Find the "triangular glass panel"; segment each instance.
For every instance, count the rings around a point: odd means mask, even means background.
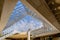
[[[12,12],[12,13],[8,21],[8,23],[7,23],[5,28],[4,29],[8,28],[9,27],[15,23],[19,20],[26,16],[27,14],[26,9],[25,11],[25,6],[19,1],[18,1],[13,11]]]
[[[4,32],[6,33],[4,34],[9,33],[13,30],[17,30],[21,32],[26,31],[28,31],[29,28],[31,28],[31,30],[37,29],[42,27],[43,25],[43,23],[39,20],[36,18],[35,19],[36,14],[25,6],[25,5],[22,4],[21,1],[18,1],[15,8],[14,9],[9,19],[7,24],[6,25],[6,26],[3,31]],[[9,29],[10,29],[10,30],[9,31]],[[8,30],[8,31],[7,32],[7,30]]]
[[[7,24],[6,25],[6,26],[3,31],[2,34],[4,34],[5,36],[5,34],[13,32],[15,30],[19,31],[20,32],[27,32],[30,28],[30,30],[34,30],[35,31],[31,31],[31,34],[35,35],[33,36],[40,34],[48,32],[52,32],[56,30],[50,25],[46,22],[44,21],[46,20],[41,20],[43,19],[39,20],[40,16],[39,16],[34,12],[32,11],[24,5],[23,5],[21,1],[18,1],[15,8],[14,9],[9,19]],[[42,21],[43,21],[43,22],[42,23]],[[39,30],[36,30],[37,29]]]

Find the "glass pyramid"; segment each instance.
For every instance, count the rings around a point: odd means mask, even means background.
[[[21,32],[25,32],[26,31],[27,33],[28,29],[34,30],[42,27],[43,27],[43,23],[41,21],[34,17],[35,15],[34,16],[35,13],[29,9],[24,5],[20,2],[22,1],[18,1],[15,8],[14,9],[9,19],[7,24],[6,25],[6,26],[3,31],[4,35],[5,34],[12,32],[10,31],[17,30]],[[29,15],[30,12],[31,15]]]

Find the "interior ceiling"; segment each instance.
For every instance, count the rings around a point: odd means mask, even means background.
[[[59,23],[60,23],[60,1],[58,0],[59,1],[55,0],[57,1],[53,0],[46,0],[47,3],[55,16]],[[20,33],[19,35],[13,35],[12,38],[14,37],[15,39],[16,36],[20,36],[21,37]],[[25,35],[21,36],[24,37],[24,36]],[[1,14],[0,13],[0,15],[1,15]]]
[[[60,12],[59,11],[60,11],[60,7],[59,6],[60,6],[60,1],[59,0],[46,0],[46,1],[58,21],[60,23],[60,18],[59,17],[60,17]],[[3,4],[4,1],[2,0],[2,1],[0,1],[1,4]],[[1,9],[2,7],[0,7]],[[1,15],[1,13],[0,14]],[[2,6],[2,5],[1,6]],[[53,5],[53,6],[52,5]],[[1,10],[2,11],[2,10]]]
[[[3,7],[4,8],[0,7],[4,10],[0,10],[2,11],[0,24],[0,31],[2,31],[6,25],[10,16],[12,11],[16,4],[17,0],[4,0],[4,4],[3,5],[2,3]],[[0,4],[1,2],[3,0],[0,0]]]
[[[26,16],[26,13],[24,5],[19,1],[18,1],[13,9],[14,9],[11,14],[7,23],[4,29],[2,30],[4,30],[9,27],[13,25],[15,23],[22,19],[22,18]]]
[[[6,24],[6,27],[4,28],[4,31],[7,28],[12,26],[12,27],[19,27],[18,30],[20,30],[21,31],[22,29],[25,31],[29,29],[29,27],[27,27],[28,24],[26,25],[26,23],[30,22],[31,21],[35,22],[33,23],[35,28],[37,28],[37,26],[41,27],[42,24],[42,22],[39,20],[39,22],[38,22],[38,19],[34,18],[31,15],[35,16],[35,13],[29,9],[27,7],[21,3],[21,1],[18,1],[8,21],[8,23]],[[30,17],[28,14],[30,14],[31,13]],[[35,24],[35,23],[38,23],[38,24]],[[24,25],[21,27],[21,25]],[[27,10],[29,10],[27,11]],[[37,20],[35,21],[35,20]],[[28,13],[27,13],[28,12]],[[33,15],[34,14],[34,15]],[[34,20],[34,21],[33,20]],[[30,23],[31,24],[31,23]],[[21,24],[21,25],[20,24]],[[20,27],[19,26],[20,26]],[[24,26],[24,27],[23,27]],[[25,26],[26,26],[26,27]],[[36,26],[36,27],[35,27]],[[27,28],[26,27],[27,27]],[[24,28],[24,29],[23,29]]]
[[[10,21],[7,24],[8,26],[6,26],[6,29],[7,27],[10,27],[10,29],[13,29],[14,26],[16,28],[15,30],[17,29],[17,30],[19,30],[19,31],[27,31],[30,28],[24,24],[29,23],[27,22],[28,18],[32,18],[30,16],[26,16],[26,18],[24,17],[26,19],[20,20],[20,18],[19,17],[21,17],[21,15],[22,13],[26,13],[21,11],[25,11],[24,8],[27,9],[20,2],[19,0],[17,4],[19,5],[15,8],[15,10],[13,11],[13,13],[11,14],[13,16],[10,18]],[[44,22],[45,25],[45,24],[47,29],[46,29],[43,32],[46,30],[47,32],[49,31],[50,32],[50,31],[54,31],[56,29],[52,27],[48,24],[47,26],[46,23]],[[33,28],[37,28],[39,26],[40,27],[41,26],[40,23],[38,23],[38,26],[36,25],[35,24],[31,27],[33,29]],[[12,22],[14,21],[15,24],[16,21],[18,21],[17,23],[12,26],[11,27],[9,25],[12,25]],[[28,13],[32,13],[33,14],[30,10],[28,10]],[[23,27],[22,28],[20,24],[22,24]],[[34,23],[37,23],[36,21],[34,21]],[[5,33],[10,31],[5,31]],[[20,21],[18,21],[18,18]],[[42,33],[41,31],[40,33]],[[23,7],[23,8],[20,8]],[[18,12],[18,13],[15,12]],[[24,20],[27,19],[27,20]],[[16,8],[18,8],[16,9]],[[16,11],[16,10],[18,10]],[[17,15],[17,14],[19,14]],[[29,19],[29,20],[31,20]],[[12,20],[14,20],[12,21]],[[26,21],[26,23],[25,22]],[[37,26],[35,27],[35,26]],[[47,30],[48,29],[48,31]],[[21,5],[22,5],[22,6]],[[19,12],[18,11],[19,11]],[[21,12],[22,12],[22,13]],[[22,15],[23,16],[23,15]],[[17,19],[17,20],[16,19]],[[31,19],[32,20],[32,19]],[[35,19],[34,19],[35,20]],[[33,22],[33,21],[32,21]],[[10,23],[11,23],[11,24]],[[27,24],[28,25],[28,24]],[[20,27],[19,26],[20,26]],[[26,26],[26,27],[25,26]],[[34,27],[33,26],[34,26]],[[44,26],[45,27],[45,26]],[[9,30],[9,29],[8,29]]]
[[[47,3],[50,8],[58,21],[60,24],[60,0],[46,0]],[[0,0],[0,17],[1,17],[2,8],[4,1],[5,0]],[[2,18],[0,18],[0,19],[1,19]]]
[[[49,7],[53,13],[59,23],[60,23],[60,0],[46,0],[47,3]]]

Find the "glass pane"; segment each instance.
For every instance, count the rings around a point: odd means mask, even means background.
[[[34,12],[29,9],[25,6],[19,1],[18,1],[16,5],[16,6],[12,12],[12,13],[9,19],[7,24],[6,25],[6,26],[3,31],[4,34],[10,33],[11,31],[16,30],[22,32],[26,32],[30,29],[33,30],[43,27],[43,23],[39,20],[36,18],[34,17],[36,16]]]

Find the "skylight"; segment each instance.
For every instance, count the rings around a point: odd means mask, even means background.
[[[12,13],[4,30],[6,30],[4,31],[6,33],[6,32],[9,32],[11,30],[12,31],[12,30],[17,30],[20,31],[20,32],[27,31],[29,28],[31,28],[31,30],[38,29],[38,28],[41,28],[43,26],[43,23],[39,20],[33,17],[36,14],[25,6],[20,1],[17,2],[16,7],[14,9]],[[28,14],[30,13],[31,15]],[[32,15],[34,15],[32,16]],[[11,29],[9,30],[9,29]],[[8,30],[8,31],[7,30]]]
[[[14,9],[15,10],[13,10],[11,15],[5,28],[4,29],[8,28],[9,27],[15,23],[19,20],[26,16],[27,14],[26,9],[25,11],[25,6],[19,1],[18,1]]]
[[[22,31],[28,31],[29,28],[32,30],[40,28],[43,26],[42,22],[32,17],[27,15],[28,16],[26,16],[22,19],[20,20],[12,26],[15,30]]]

